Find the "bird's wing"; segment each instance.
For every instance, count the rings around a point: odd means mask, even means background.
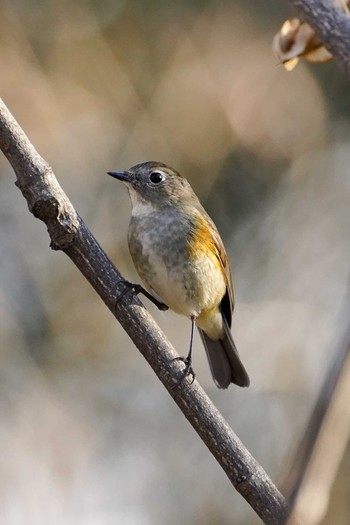
[[[225,279],[227,292],[222,301],[221,306],[222,311],[226,318],[229,325],[231,327],[232,314],[234,307],[234,294],[233,287],[231,270],[229,260],[222,240],[215,226],[212,232],[213,240],[216,252],[216,254],[224,272]]]
[[[223,275],[225,280],[227,292],[223,298],[221,305],[221,309],[227,321],[229,326],[231,326],[232,314],[234,307],[234,296],[231,272],[229,261],[223,242],[217,229],[214,223],[202,207],[198,211],[194,225],[194,229],[197,241],[202,245],[206,246],[207,252],[215,256],[219,262],[223,271]]]

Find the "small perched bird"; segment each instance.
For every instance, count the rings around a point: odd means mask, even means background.
[[[190,347],[188,355],[184,360],[186,366],[185,373],[192,371],[191,366],[194,325],[197,326],[207,354],[213,379],[219,388],[227,388],[231,382],[243,387],[249,386],[249,377],[240,359],[230,331],[234,302],[233,288],[229,262],[223,243],[215,225],[202,206],[187,180],[175,170],[160,162],[151,161],[136,165],[123,172],[107,172],[127,185],[132,203],[132,212],[128,235],[128,245],[135,267],[147,290],[138,286],[137,291],[142,291],[162,309],[170,309],[191,319],[192,325]]]

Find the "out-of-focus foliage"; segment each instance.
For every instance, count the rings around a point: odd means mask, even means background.
[[[0,5],[0,93],[41,154],[53,167],[62,186],[103,247],[129,280],[137,280],[125,243],[130,206],[126,190],[104,174],[109,170],[121,169],[146,160],[162,160],[186,175],[220,228],[232,262],[237,303],[232,331],[251,378],[251,389],[218,391],[212,383],[200,341],[196,343],[194,365],[198,378],[248,448],[276,482],[280,478],[300,436],[347,318],[343,300],[348,281],[350,251],[349,224],[349,117],[348,86],[334,64],[325,64],[321,70],[303,65],[289,76],[271,54],[271,39],[279,22],[293,14],[280,2],[227,2],[145,2],[68,0],[8,1]],[[253,513],[235,492],[115,321],[65,255],[48,250],[48,237],[43,225],[30,216],[7,161],[0,157],[0,367],[1,522],[7,525],[38,524],[226,524],[245,525],[254,521]],[[187,351],[190,322],[169,312],[163,315],[147,304],[181,355]]]

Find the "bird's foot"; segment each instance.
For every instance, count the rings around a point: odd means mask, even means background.
[[[119,280],[117,284],[122,284],[126,287],[122,291],[118,296],[116,300],[115,306],[117,307],[122,300],[127,294],[132,293],[134,294],[134,287],[135,285],[126,280]]]
[[[116,307],[126,294],[131,293],[137,295],[141,293],[147,297],[159,310],[164,311],[168,310],[168,306],[155,298],[146,290],[139,284],[135,284],[125,280],[122,280],[117,283],[120,284],[125,284],[125,289],[121,293],[117,299],[116,303]]]
[[[181,385],[185,378],[189,376],[192,376],[190,383],[190,385],[192,385],[195,379],[196,375],[192,367],[192,359],[178,356],[180,357],[178,357],[174,358],[174,361],[181,361],[185,364],[185,368],[182,372],[180,379],[179,379],[174,387],[177,386]]]

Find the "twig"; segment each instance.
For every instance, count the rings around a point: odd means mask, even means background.
[[[321,444],[329,430],[329,425],[332,415],[331,410],[335,411],[339,409],[340,392],[344,390],[344,378],[348,373],[349,366],[345,366],[349,359],[350,345],[350,334],[347,334],[334,359],[333,365],[326,377],[316,404],[303,438],[297,452],[293,467],[288,476],[288,482],[289,488],[285,490],[289,495],[289,503],[291,512],[295,507],[298,514],[307,499],[306,507],[311,505],[310,494],[310,480],[315,470],[315,465],[320,459],[316,452],[321,451]],[[346,75],[350,76],[350,17],[345,15],[331,0],[289,0],[290,4],[296,9],[298,16],[310,25],[324,45],[332,54],[335,60],[341,69]]]
[[[295,463],[299,471],[298,476],[294,485],[290,500],[290,504],[293,509],[292,516],[296,515],[300,516],[309,524],[320,523],[327,509],[330,491],[349,438],[350,430],[350,416],[348,408],[350,396],[350,339],[348,336],[348,343],[337,356],[336,362],[329,374],[322,389],[312,417],[300,449],[301,459]]]
[[[317,35],[324,45],[332,54],[335,60],[344,73],[350,76],[350,17],[347,16],[329,0],[289,0],[289,3],[296,9],[298,16],[309,24],[313,28]]]
[[[179,387],[177,383],[182,371],[182,365],[174,359],[177,354],[139,300],[130,294],[126,294],[116,307],[117,298],[123,290],[122,277],[114,267],[77,213],[59,185],[49,165],[42,159],[4,104],[0,98],[0,147],[12,166],[17,176],[17,184],[27,201],[30,211],[38,218],[45,222],[51,239],[51,247],[66,253],[90,283],[120,323],[151,366],[185,416],[217,460],[238,492],[242,495],[260,517],[265,524],[277,525],[283,522],[287,515],[286,501],[262,468],[251,455],[241,442],[196,381],[184,380]]]

